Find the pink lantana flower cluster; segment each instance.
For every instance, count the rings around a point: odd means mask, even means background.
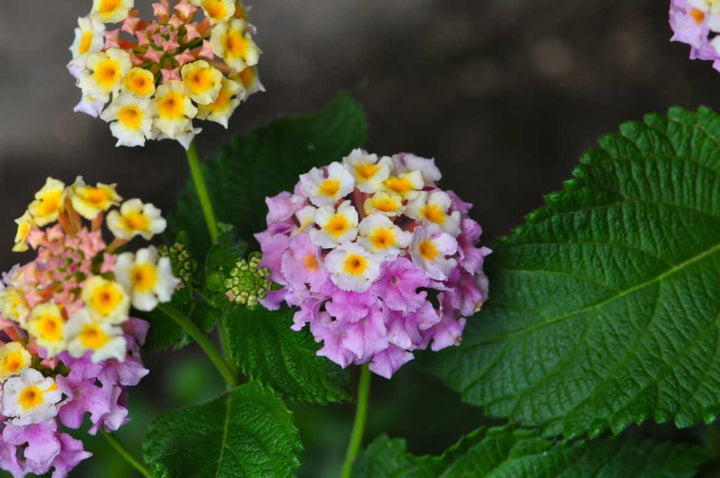
[[[317,353],[342,366],[368,363],[373,373],[389,378],[404,364],[413,358],[413,351],[429,347],[434,351],[459,344],[467,317],[478,311],[488,296],[488,282],[483,270],[484,258],[492,251],[476,245],[481,235],[481,226],[467,215],[471,205],[462,201],[451,191],[444,191],[436,185],[442,175],[433,161],[410,154],[379,157],[358,149],[342,160],[302,175],[292,194],[286,191],[268,200],[267,230],[256,235],[263,253],[262,266],[270,270],[270,279],[283,287],[272,291],[261,302],[268,309],[278,309],[282,303],[301,308],[296,313],[293,329],[300,330],[307,323],[316,340],[325,344]]]
[[[112,184],[87,185],[80,177],[70,186],[49,177],[19,220],[15,251],[35,250],[35,259],[4,274],[0,283],[0,467],[18,478],[30,473],[41,475],[53,470],[53,477],[63,477],[81,461],[90,456],[81,442],[61,431],[61,426],[80,429],[87,414],[91,422],[90,433],[95,435],[100,429],[115,431],[128,421],[127,388],[138,384],[147,373],[139,356],[148,328],[148,323],[130,316],[131,306],[144,311],[152,310],[159,302],[169,301],[179,282],[173,275],[169,258],[160,258],[153,247],[118,254],[117,249],[138,234],[147,239],[164,230],[165,222],[158,209],[137,199],[123,202]],[[103,224],[116,236],[108,245],[103,236]]]
[[[94,0],[91,12],[78,20],[74,42],[70,48],[73,58],[68,67],[82,93],[82,100],[74,109],[107,121],[118,146],[141,146],[150,139],[175,139],[187,148],[200,129],[193,126],[193,119],[213,121],[227,128],[229,119],[239,104],[255,92],[264,90],[258,78],[256,67],[261,53],[252,38],[256,29],[248,23],[245,8],[236,0],[181,0],[172,5],[170,0],[153,3],[154,19],[148,22],[142,19],[138,10],[134,10],[134,0]],[[115,29],[107,24],[120,24]]]
[[[670,7],[670,24],[674,34],[671,40],[688,44],[691,48],[690,58],[695,59],[713,61],[713,65],[716,70],[720,71],[720,19],[720,0],[671,0]]]

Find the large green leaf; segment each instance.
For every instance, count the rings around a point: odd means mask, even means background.
[[[308,330],[304,329],[298,332],[291,330],[293,313],[289,310],[271,312],[259,307],[253,310],[239,306],[225,316],[224,322],[229,338],[231,353],[240,366],[243,373],[272,388],[287,399],[322,403],[349,400],[349,373],[325,358],[315,355],[319,347],[314,341]]]
[[[665,443],[626,437],[616,438],[602,438],[589,442],[552,442],[541,437],[537,430],[519,429],[514,430],[509,427],[496,428],[482,428],[464,438],[441,456],[416,456],[408,453],[405,441],[382,436],[375,440],[359,458],[353,470],[352,478],[414,478],[501,477],[505,478],[546,477],[560,477],[571,478],[580,477],[631,478],[692,477],[697,468],[707,457],[702,448],[682,443]]]
[[[202,168],[218,220],[235,226],[243,239],[254,245],[252,234],[265,229],[265,217],[267,209],[264,205],[265,198],[286,190],[292,190],[300,175],[315,166],[324,165],[341,158],[354,148],[362,146],[366,140],[367,127],[362,109],[348,94],[341,94],[318,113],[304,118],[282,118],[235,138],[230,145],[221,149],[216,159],[203,164]],[[206,227],[193,184],[189,182],[179,197],[177,210],[170,215],[169,221],[171,232],[187,231],[192,239],[191,246],[195,257],[203,257],[210,245]]]
[[[291,415],[282,402],[270,391],[253,382],[242,386],[205,405],[188,407],[162,416],[151,423],[150,430],[143,443],[145,458],[157,476],[165,478],[221,477],[226,478],[259,477],[290,477],[299,463],[297,456],[302,447],[300,443],[297,429],[293,425]]]
[[[603,138],[599,148],[587,152],[563,191],[548,195],[547,206],[529,215],[525,223],[497,246],[490,262],[492,300],[480,314],[470,320],[461,347],[446,352],[430,366],[470,403],[484,406],[490,415],[544,428],[548,434],[598,434],[609,427],[615,432],[652,416],[658,422],[672,421],[681,427],[715,420],[720,410],[720,170],[720,116],[705,108],[695,114],[673,108],[667,117],[649,114],[643,123],[634,122],[621,125],[621,133]]]

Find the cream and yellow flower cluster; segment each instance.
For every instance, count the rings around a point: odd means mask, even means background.
[[[265,91],[258,78],[256,66],[261,52],[253,40],[255,29],[247,20],[245,7],[236,0],[182,0],[172,5],[170,0],[153,3],[154,19],[148,22],[141,19],[139,10],[134,10],[134,0],[94,0],[90,14],[79,19],[71,49],[73,58],[68,67],[82,92],[82,99],[75,109],[108,122],[119,146],[141,146],[150,139],[175,139],[187,148],[200,129],[193,126],[193,119],[212,121],[227,127],[229,119],[239,104],[255,92]],[[108,24],[120,24],[113,29]]]
[[[160,257],[153,246],[118,254],[118,249],[136,236],[148,239],[164,231],[166,224],[158,209],[137,199],[123,201],[113,184],[88,185],[79,176],[71,186],[49,177],[19,220],[14,251],[35,250],[35,259],[2,275],[0,282],[0,451],[0,467],[19,477],[29,473],[43,474],[54,468],[54,476],[64,476],[80,461],[90,456],[79,441],[60,431],[60,424],[70,428],[80,428],[88,412],[92,423],[89,433],[94,434],[100,429],[115,431],[127,421],[126,388],[137,384],[148,371],[142,365],[139,348],[146,336],[148,323],[130,316],[131,307],[148,312],[160,303],[169,301],[180,281],[173,276],[170,259]],[[103,237],[104,225],[115,238],[108,244]]]

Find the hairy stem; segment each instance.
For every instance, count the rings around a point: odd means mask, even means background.
[[[198,326],[188,317],[183,312],[168,303],[158,305],[158,309],[174,320],[179,325],[194,339],[203,350],[215,366],[228,385],[233,388],[239,385],[239,381],[237,375],[233,372],[233,368],[226,361],[210,340]]]
[[[191,175],[206,222],[211,239],[214,243],[219,234],[219,229],[213,208],[199,162],[196,148],[194,142],[192,142],[186,152],[187,158],[190,169]]]
[[[345,458],[341,474],[341,478],[349,478],[350,476],[353,464],[362,444],[367,414],[371,379],[371,374],[368,364],[364,364],[361,369],[358,390],[357,405],[353,428]]]
[[[120,455],[133,467],[146,478],[153,478],[149,470],[142,460],[137,458],[114,436],[104,430],[100,431],[105,438]]]

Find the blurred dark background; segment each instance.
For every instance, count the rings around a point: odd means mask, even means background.
[[[670,43],[666,1],[650,0],[588,2],[577,0],[368,0],[254,1],[250,19],[260,28],[257,40],[264,52],[259,67],[268,93],[255,95],[233,116],[229,131],[208,123],[197,141],[201,156],[209,156],[233,135],[283,114],[305,114],[319,108],[341,89],[352,89],[365,107],[370,124],[369,149],[382,154],[406,151],[437,158],[444,175],[443,185],[475,204],[474,216],[484,225],[488,241],[506,233],[568,177],[580,154],[602,134],[614,132],[620,122],[677,105],[693,109],[700,105],[717,106],[715,94],[720,78],[708,63],[687,61],[688,47]],[[145,149],[116,149],[106,123],[71,111],[81,94],[65,69],[77,17],[88,12],[91,0],[61,0],[34,6],[22,1],[5,1],[0,19],[0,225],[0,269],[7,270],[17,259],[9,252],[15,230],[13,219],[19,216],[48,174],[69,182],[79,173],[89,181],[117,182],[123,197],[141,197],[169,211],[188,176],[181,148],[174,142],[151,142]],[[376,378],[368,436],[382,432],[407,437],[412,452],[437,453],[483,422],[480,411],[460,404],[459,397],[409,364],[390,382]],[[210,399],[222,388],[203,356],[191,347],[182,353],[146,354],[152,373],[130,397],[135,421],[120,434],[137,450],[149,418],[184,403]],[[293,405],[306,448],[301,476],[335,476],[344,451],[352,417],[352,406],[313,407]],[[98,456],[82,466],[77,476],[130,476],[128,471],[100,442],[91,446]]]

